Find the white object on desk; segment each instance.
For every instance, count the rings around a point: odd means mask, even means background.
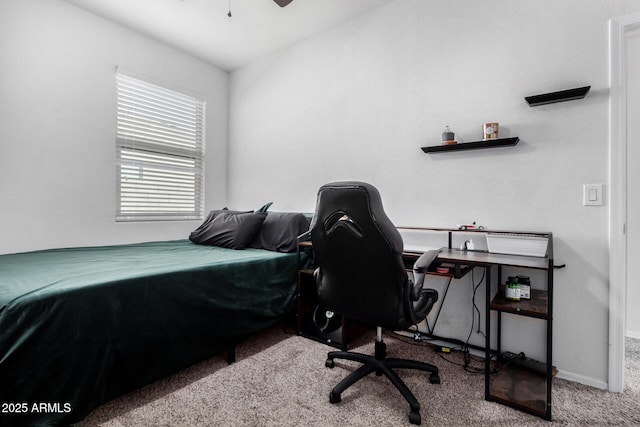
[[[546,256],[548,241],[549,238],[523,234],[501,234],[487,233],[486,237],[487,241],[488,251],[492,253],[496,253],[542,257]]]
[[[472,239],[468,239],[463,242],[460,247],[460,250],[475,250],[475,245]]]

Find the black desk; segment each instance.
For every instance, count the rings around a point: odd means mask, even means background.
[[[485,272],[485,329],[485,400],[498,402],[548,420],[552,420],[551,409],[552,379],[556,372],[552,364],[553,254],[553,238],[552,233],[481,230],[459,230],[455,229],[402,227],[398,229],[425,231],[448,234],[448,246],[441,249],[430,274],[459,279],[463,277],[475,268],[482,268]],[[546,356],[541,374],[516,365],[503,363],[501,359],[502,313],[546,320]],[[453,248],[453,236],[456,232],[468,235],[475,233],[524,234],[548,238],[547,254],[543,257],[511,255],[478,251],[457,250]],[[531,290],[531,300],[522,300],[518,302],[507,301],[504,297],[502,274],[502,267],[510,267],[546,271],[547,290]],[[416,260],[427,248],[421,249],[407,245],[403,257],[407,268],[411,269]],[[343,319],[340,338],[336,339],[322,335],[311,338],[320,339],[345,347],[349,340],[348,329]],[[307,279],[310,289],[313,289],[312,270],[301,270],[299,274],[299,314],[303,296],[300,290],[300,285]],[[491,349],[491,311],[497,312],[497,350]],[[299,236],[298,250],[312,250],[312,245],[308,240],[309,232]],[[498,292],[492,296],[492,272],[497,269]],[[501,367],[499,374],[491,374],[491,358],[497,355],[497,366]],[[449,267],[448,273],[439,273],[434,269],[438,264]],[[301,334],[300,319],[304,316],[300,315],[298,329]],[[519,392],[511,394],[509,390],[515,390]]]
[[[474,268],[483,268],[485,272],[485,314],[486,320],[485,329],[485,400],[498,402],[546,419],[551,421],[551,385],[555,370],[552,363],[553,251],[552,233],[534,233],[548,238],[549,242],[546,257],[538,257],[501,254],[482,251],[457,250],[451,247],[451,234],[456,232],[465,233],[470,232],[445,229],[428,229],[428,231],[445,231],[449,233],[449,247],[442,248],[434,264],[449,267],[449,273],[428,272],[432,274],[460,279]],[[492,378],[491,359],[493,355],[498,355],[498,365],[500,367],[502,318],[503,313],[543,319],[547,321],[546,347],[545,374],[539,374],[514,366],[508,365]],[[504,266],[528,269],[543,270],[547,272],[547,291],[532,290],[532,299],[518,302],[507,301],[503,296],[502,279],[502,270]],[[497,350],[491,350],[491,311],[497,311]],[[517,396],[509,394],[508,389],[521,386],[525,382],[531,398],[523,399],[521,393]],[[413,249],[402,254],[408,267],[422,252]],[[493,269],[497,269],[499,287],[495,297],[491,292],[492,274]],[[511,234],[515,232],[503,232]]]

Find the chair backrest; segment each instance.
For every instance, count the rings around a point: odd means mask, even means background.
[[[406,308],[409,303],[408,288],[408,277],[402,258],[403,245],[401,236],[384,211],[380,195],[376,188],[365,182],[337,182],[324,185],[319,189],[315,213],[311,226],[311,238],[317,265],[316,278],[319,300],[327,308],[345,316],[373,325],[391,329],[404,328],[413,323]]]

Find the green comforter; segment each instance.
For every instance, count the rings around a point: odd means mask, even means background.
[[[0,425],[66,425],[80,420],[100,404],[221,352],[238,341],[275,323],[294,306],[298,260],[295,254],[286,254],[256,249],[236,250],[196,245],[187,240],[103,247],[58,249],[0,256],[0,406]]]

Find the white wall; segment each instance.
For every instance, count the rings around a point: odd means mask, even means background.
[[[604,183],[607,192],[607,19],[640,10],[639,0],[489,1],[401,0],[233,73],[230,88],[229,161],[227,174],[227,75],[220,70],[58,0],[0,1],[0,253],[64,246],[93,245],[185,237],[198,222],[115,223],[115,110],[114,69],[118,65],[206,96],[207,104],[207,210],[226,204],[243,210],[274,200],[273,210],[313,210],[317,188],[328,180],[361,179],[378,185],[390,217],[399,225],[449,226],[474,220],[489,227],[554,231],[556,263],[567,263],[567,269],[556,271],[554,362],[566,376],[599,386],[607,382],[608,282],[607,207],[582,207],[582,183]],[[461,142],[480,139],[482,122],[500,121],[502,136],[519,136],[522,142],[513,148],[433,155],[424,155],[418,147],[438,143],[443,126],[451,125]],[[591,84],[591,93],[585,100],[534,108],[527,107],[523,96]],[[471,314],[450,310],[442,321],[447,332],[467,332]],[[448,298],[469,305],[469,277]],[[542,350],[534,345],[528,351],[534,355]]]
[[[608,207],[582,207],[582,184],[605,183],[605,199],[608,181],[608,19],[640,9],[639,1],[565,0],[561,1],[489,0],[481,3],[471,0],[401,0],[230,74],[230,115],[229,206],[243,208],[274,200],[273,209],[313,211],[317,187],[329,181],[348,179],[368,180],[380,189],[389,217],[398,225],[449,226],[472,221],[497,229],[549,230],[555,233],[555,261],[568,267],[555,273],[554,362],[566,377],[605,388],[607,380],[608,294]],[[490,121],[500,122],[501,137],[520,136],[517,147],[433,155],[423,154],[420,146],[438,144],[443,127],[450,124],[461,142],[481,139],[481,124]],[[448,316],[455,316],[457,298],[459,319],[449,318],[450,332],[467,337],[471,316],[469,277],[454,292]],[[583,100],[530,108],[523,96],[576,87],[591,84],[591,93]],[[529,338],[524,329],[511,331],[508,337],[533,355],[544,354],[543,341]],[[475,333],[471,341],[481,342],[482,337]]]
[[[627,51],[628,67],[627,72],[628,80],[627,109],[628,107],[627,162],[627,252],[627,320],[626,331],[627,335],[636,338],[640,338],[640,311],[638,307],[640,303],[640,281],[637,275],[633,273],[635,269],[634,261],[640,259],[640,167],[640,122],[636,119],[640,114],[640,30],[628,35],[627,42]]]
[[[228,74],[218,69],[59,0],[1,0],[0,12],[0,253],[64,246],[91,245],[185,238],[199,222],[116,223],[115,108],[115,67],[121,66],[170,85],[203,94],[207,103],[206,206],[220,206],[226,202],[226,183]]]

